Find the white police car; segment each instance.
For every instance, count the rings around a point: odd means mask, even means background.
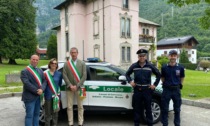
[[[86,89],[86,97],[83,102],[84,107],[86,112],[87,111],[106,111],[127,112],[132,110],[132,101],[133,89],[129,83],[127,83],[125,75],[126,70],[120,69],[120,68],[109,63],[103,62],[97,62],[97,59],[90,59],[91,61],[86,62],[87,74],[87,78],[84,84],[84,85]],[[159,121],[160,119],[161,113],[160,102],[162,90],[162,86],[159,84],[154,92],[152,104],[152,108],[153,122],[155,123]],[[65,109],[67,106],[66,95],[66,91],[65,93],[66,87],[64,81],[63,82],[61,89],[61,97],[62,109]],[[40,122],[44,122],[44,110],[42,107],[40,114]],[[62,72],[64,64],[64,62],[59,62],[59,66],[58,71]],[[44,70],[48,69],[47,68],[47,65],[40,67]],[[172,104],[170,104],[170,110],[172,110]],[[152,78],[153,83],[155,79],[156,78]],[[93,61],[95,62],[90,62]]]

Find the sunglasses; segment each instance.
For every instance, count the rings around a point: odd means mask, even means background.
[[[50,62],[52,63],[49,64],[53,64],[57,65],[57,63]]]
[[[138,55],[138,57],[145,57],[145,55]]]

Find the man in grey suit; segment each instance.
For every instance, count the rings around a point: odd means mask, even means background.
[[[30,59],[30,63],[25,69],[21,71],[21,75],[20,77],[23,84],[23,86],[22,101],[24,102],[26,111],[25,122],[25,126],[39,126],[39,121],[40,103],[40,97],[45,89],[47,84],[42,70],[36,67],[39,61],[39,56],[37,55],[32,55]]]
[[[87,75],[86,71],[86,67],[85,63],[77,58],[78,54],[78,50],[76,47],[72,47],[70,51],[71,59],[67,61],[64,65],[63,72],[63,78],[66,84],[67,88],[67,108],[68,120],[68,124],[69,126],[73,126],[73,102],[74,96],[76,96],[78,109],[78,125],[81,126],[83,125],[84,119],[83,115],[84,111],[83,106],[82,99],[80,99],[79,92],[80,89],[86,79]]]

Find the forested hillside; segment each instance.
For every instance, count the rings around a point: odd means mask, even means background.
[[[37,9],[36,17],[37,31],[38,36],[37,37],[40,47],[47,47],[47,42],[51,34],[55,34],[55,32],[51,31],[52,28],[60,24],[59,15],[60,12],[58,10],[52,9],[59,4],[65,0],[36,0],[36,3],[35,1],[34,5]]]
[[[158,40],[162,39],[163,38],[176,37],[181,36],[192,35],[198,40],[199,44],[197,47],[198,51],[208,53],[210,52],[210,30],[205,30],[200,27],[198,19],[204,14],[205,9],[207,6],[207,4],[203,4],[191,5],[180,8],[175,6],[172,4],[167,4],[167,0],[141,0],[140,3],[140,17],[150,20],[157,23],[161,25],[161,26],[158,30]]]

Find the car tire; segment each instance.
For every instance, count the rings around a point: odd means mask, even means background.
[[[154,99],[153,98],[151,105],[153,120],[153,124],[154,124],[160,121],[161,117],[161,109],[160,102],[158,100]],[[143,118],[146,123],[146,111],[144,108],[144,111]]]
[[[41,105],[40,110],[39,118],[39,122],[40,126],[44,126],[45,122],[45,112],[44,105]]]

